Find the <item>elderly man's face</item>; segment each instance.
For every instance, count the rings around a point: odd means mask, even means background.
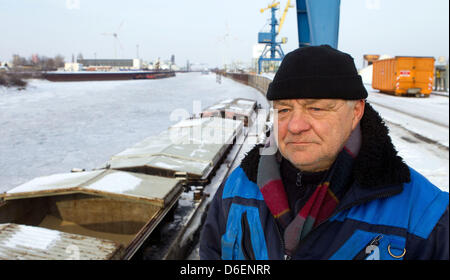
[[[288,100],[274,100],[274,109],[278,110],[278,143],[279,149],[282,155],[298,168],[304,171],[316,172],[328,169],[334,161],[352,132],[355,128],[362,117],[364,110],[364,100],[355,101],[353,105],[349,105],[346,101],[335,99],[292,99]]]

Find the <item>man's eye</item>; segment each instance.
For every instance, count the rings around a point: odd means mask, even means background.
[[[316,111],[323,111],[324,109],[316,107],[310,107],[309,110]]]
[[[290,109],[284,108],[282,109],[278,109],[278,113],[287,113],[289,110]]]

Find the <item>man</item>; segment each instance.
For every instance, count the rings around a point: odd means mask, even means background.
[[[436,73],[435,86],[435,91],[440,91],[442,86],[441,73],[440,69],[436,69]]]
[[[260,146],[256,146],[250,151],[217,192],[213,200],[201,235],[200,254],[201,259],[385,259],[389,260],[406,259],[449,259],[448,193],[443,192],[414,170],[406,165],[398,155],[388,135],[388,130],[379,115],[365,100],[367,93],[357,72],[351,56],[325,45],[300,48],[286,55],[267,92],[267,98],[272,101],[279,118],[274,122],[278,127],[278,134],[269,136],[267,146],[271,146],[276,139],[279,151],[270,155]]]

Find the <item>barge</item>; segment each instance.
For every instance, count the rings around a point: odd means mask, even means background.
[[[119,71],[115,72],[111,71],[80,71],[78,72],[48,72],[43,74],[44,79],[55,82],[85,81],[95,81],[118,80],[123,80],[146,79],[155,79],[166,78],[175,76],[175,71]]]
[[[234,99],[230,99],[224,100],[217,104],[211,106],[204,109],[202,113],[202,117],[206,117],[215,116],[224,118],[242,120],[245,127],[251,126],[254,116],[253,112],[257,109],[257,101],[253,100],[241,98]]]
[[[0,206],[0,259],[86,259],[130,259],[177,200],[183,191],[179,180],[126,172],[109,170],[99,170],[77,173],[57,174],[37,178],[2,194]]]

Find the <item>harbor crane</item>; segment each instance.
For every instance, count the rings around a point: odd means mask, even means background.
[[[289,8],[294,7],[290,4],[290,0],[288,0],[285,8],[279,22],[276,17],[276,12],[279,8],[280,2],[273,2],[266,7],[260,10],[261,13],[263,13],[267,10],[271,9],[271,16],[270,25],[271,27],[270,32],[258,32],[258,43],[266,44],[264,48],[261,55],[258,60],[258,74],[262,73],[261,72],[262,64],[265,61],[281,61],[284,57],[284,53],[281,47],[281,44],[285,44],[287,41],[286,37],[281,38],[281,41],[276,41],[276,37],[280,32],[284,22]],[[278,30],[276,27],[278,24]]]

